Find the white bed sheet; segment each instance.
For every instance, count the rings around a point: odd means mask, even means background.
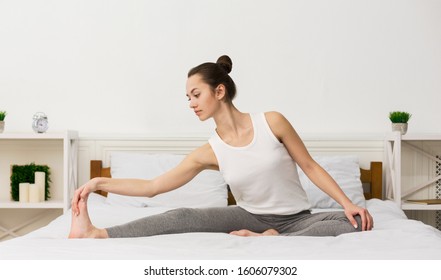
[[[283,236],[261,237],[241,237],[220,233],[199,233],[177,234],[138,238],[106,239],[66,239],[70,226],[70,213],[61,216],[48,225],[27,235],[0,243],[0,259],[8,260],[27,259],[41,259],[45,260],[58,259],[70,260],[81,259],[96,259],[100,260],[113,259],[217,259],[296,259],[300,260],[323,259],[354,259],[369,260],[392,259],[396,260],[413,259],[441,259],[441,232],[421,222],[407,219],[403,212],[393,202],[374,199],[367,201],[367,206],[375,221],[374,231],[346,234],[336,237],[289,237]],[[102,197],[92,194],[89,199],[89,210],[92,221],[99,227],[106,227],[168,210],[164,208],[151,207],[141,208],[117,207],[106,204]]]

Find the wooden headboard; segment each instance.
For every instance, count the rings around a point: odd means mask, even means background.
[[[365,190],[364,194],[366,199],[377,198],[382,200],[382,162],[370,162],[370,169],[364,169],[360,168],[361,175],[360,178]],[[92,160],[90,163],[90,178],[101,177],[106,177],[111,178],[111,172],[110,167],[103,167],[102,160]],[[229,190],[228,197],[228,205],[235,205],[236,203],[233,196]],[[107,196],[107,193],[100,191],[96,192],[104,196]]]

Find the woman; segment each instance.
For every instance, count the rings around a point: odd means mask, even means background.
[[[190,107],[201,121],[213,118],[216,125],[215,133],[206,144],[193,151],[176,167],[168,172],[151,180],[129,179],[94,178],[81,187],[75,192],[72,204],[72,225],[69,238],[84,238],[133,237],[173,233],[196,232],[223,232],[243,236],[268,235],[291,235],[334,236],[344,233],[363,230],[371,230],[373,226],[373,219],[367,210],[353,204],[327,172],[313,160],[295,130],[282,114],[275,112],[256,114],[241,113],[232,103],[236,93],[236,85],[229,75],[232,68],[232,60],[227,56],[221,56],[216,63],[204,63],[190,70],[188,76],[186,91]],[[238,207],[230,207],[199,209],[178,209],[157,215],[140,219],[123,225],[102,229],[93,226],[87,213],[87,197],[92,192],[98,190],[124,195],[152,197],[159,194],[173,190],[187,183],[204,169],[219,170],[230,187],[236,200]],[[311,214],[309,210],[310,206],[305,193],[300,184],[295,162],[316,185],[340,204],[345,210],[338,212]]]

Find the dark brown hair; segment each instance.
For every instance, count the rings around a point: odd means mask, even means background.
[[[213,92],[218,85],[223,84],[226,89],[226,93],[227,101],[232,101],[236,94],[236,86],[233,80],[229,75],[232,69],[232,60],[226,55],[222,55],[224,56],[219,57],[216,63],[208,62],[199,65],[191,69],[188,73],[188,78],[196,74],[199,74],[204,82],[208,84],[212,88]]]

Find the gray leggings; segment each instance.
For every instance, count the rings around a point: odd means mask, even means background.
[[[106,229],[109,237],[113,238],[134,237],[141,237],[165,234],[170,234],[196,232],[217,232],[228,233],[236,230],[247,229],[256,232],[262,232],[269,229],[276,229],[281,235],[298,236],[336,236],[345,233],[353,232],[361,230],[361,220],[359,216],[354,216],[360,226],[356,229],[352,226],[342,211],[310,214],[310,211],[304,211],[300,213],[291,215],[258,215],[250,213],[239,207],[207,208],[202,209],[182,208],[143,218],[119,226],[111,227]]]

